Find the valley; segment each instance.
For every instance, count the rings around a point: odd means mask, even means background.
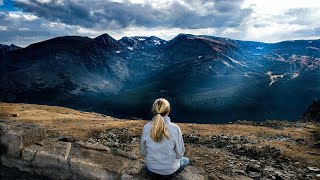
[[[249,120],[261,121],[273,119],[294,120],[299,119],[301,115],[313,101],[320,99],[320,40],[301,40],[272,43],[233,40],[227,38],[181,34],[169,41],[163,40],[154,36],[146,37],[142,36],[126,37],[116,40],[107,34],[103,34],[95,38],[76,36],[68,36],[58,37],[30,45],[24,48],[2,45],[0,64],[0,101],[7,102],[32,103],[63,106],[82,110],[93,111],[120,118],[151,118],[149,107],[155,98],[162,97],[167,98],[173,105],[172,118],[180,122],[219,123],[240,120]]]

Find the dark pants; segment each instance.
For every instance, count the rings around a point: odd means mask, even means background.
[[[153,180],[169,180],[173,178],[179,174],[184,168],[185,167],[191,163],[191,160],[185,157],[183,157],[180,161],[180,168],[175,172],[171,174],[167,175],[162,175],[155,173],[151,171],[146,167],[145,166],[146,172],[146,174]]]

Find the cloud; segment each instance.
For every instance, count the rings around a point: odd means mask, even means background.
[[[177,34],[182,33],[186,33],[203,35],[212,34],[214,33],[214,28],[200,28],[194,29],[172,28],[163,27],[151,28],[136,26],[132,26],[111,31],[89,28],[82,27],[77,25],[70,25],[60,22],[51,22],[47,20],[33,15],[20,12],[7,12],[5,13],[0,13],[0,44],[15,44],[22,47],[25,47],[33,43],[45,40],[59,36],[76,35],[83,36],[87,36],[93,38],[107,32],[114,38],[119,39],[125,36],[151,36],[153,35],[169,40],[176,36]],[[33,17],[31,21],[29,17]],[[6,25],[10,24],[10,26]]]
[[[283,14],[284,18],[289,19],[290,16],[290,23],[292,24],[305,25],[316,24],[320,25],[319,20],[318,22],[320,15],[320,9],[318,8],[297,8],[293,9],[290,9]]]
[[[158,1],[146,1],[149,3],[132,3],[129,1],[116,2],[112,1],[96,0],[95,2],[82,0],[23,0],[16,0],[16,6],[26,12],[33,13],[38,16],[46,19],[50,21],[61,22],[71,25],[77,25],[88,28],[95,28],[104,29],[102,28],[114,29],[125,28],[131,26],[139,26],[151,28],[157,27],[180,28],[190,28],[227,27],[233,27],[237,26],[253,12],[250,8],[241,8],[241,4],[244,0],[232,0],[228,1],[216,0],[178,0],[168,1],[165,6],[155,3]]]
[[[170,40],[176,36],[180,33],[189,34],[203,35],[214,34],[216,29],[212,28],[203,28],[191,29],[175,28],[159,27],[155,28],[135,27],[127,27],[127,28],[115,31],[110,32],[109,34],[113,37],[117,39],[119,39],[124,36],[155,36],[160,37],[166,40]]]
[[[24,47],[32,43],[44,40],[58,36],[69,35],[73,35],[74,33],[75,27],[66,25],[65,27],[61,26],[57,27],[52,26],[52,23],[44,19],[38,17],[32,14],[20,12],[0,12],[0,44],[15,44]]]
[[[3,9],[6,5],[1,7],[0,16],[0,43],[5,44],[9,44],[13,43],[22,46],[59,36],[76,35],[94,37],[106,33],[118,39],[124,36],[144,35],[149,36],[154,35],[164,39],[168,40],[180,33],[200,34],[218,36],[236,39],[269,42],[278,42],[283,40],[300,39],[319,39],[320,21],[317,20],[320,15],[320,4],[314,3],[303,3],[302,5],[300,0],[229,0],[95,0],[94,2],[85,0],[15,0],[15,8]],[[318,0],[310,0],[315,3]]]
[[[320,39],[320,34],[316,32],[320,27],[320,22],[317,20],[320,15],[320,8],[299,8],[285,9],[274,14],[260,14],[256,11],[252,14],[252,18],[249,19],[237,28],[242,32],[234,35],[235,36],[245,40],[247,39],[265,42],[277,42],[285,40],[308,39]]]

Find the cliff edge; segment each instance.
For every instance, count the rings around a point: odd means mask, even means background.
[[[95,113],[85,112],[60,107],[28,104],[22,104],[0,103],[0,123],[1,161],[2,165],[23,171],[55,179],[148,179],[144,172],[143,160],[139,152],[139,148],[141,129],[147,121],[143,120],[135,120],[119,119]],[[186,156],[194,161],[193,165],[188,168],[175,179],[317,179],[320,175],[320,143],[320,124],[316,122],[303,122],[269,121],[258,123],[247,121],[242,121],[231,124],[198,124],[178,123],[182,130],[186,148]]]

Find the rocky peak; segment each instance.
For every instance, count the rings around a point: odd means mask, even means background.
[[[117,50],[122,48],[122,45],[116,40],[106,33],[105,33],[93,39],[97,41],[104,46],[109,48],[112,49]]]
[[[152,47],[159,47],[157,46],[166,44],[166,41],[162,39],[155,36],[149,36],[151,37],[143,36],[134,36],[130,37],[124,37],[119,40],[119,42],[125,46],[127,48],[131,50],[136,49],[144,49]]]
[[[0,44],[0,54],[5,52],[12,51],[19,49],[20,49],[22,48],[13,44],[9,45]]]

